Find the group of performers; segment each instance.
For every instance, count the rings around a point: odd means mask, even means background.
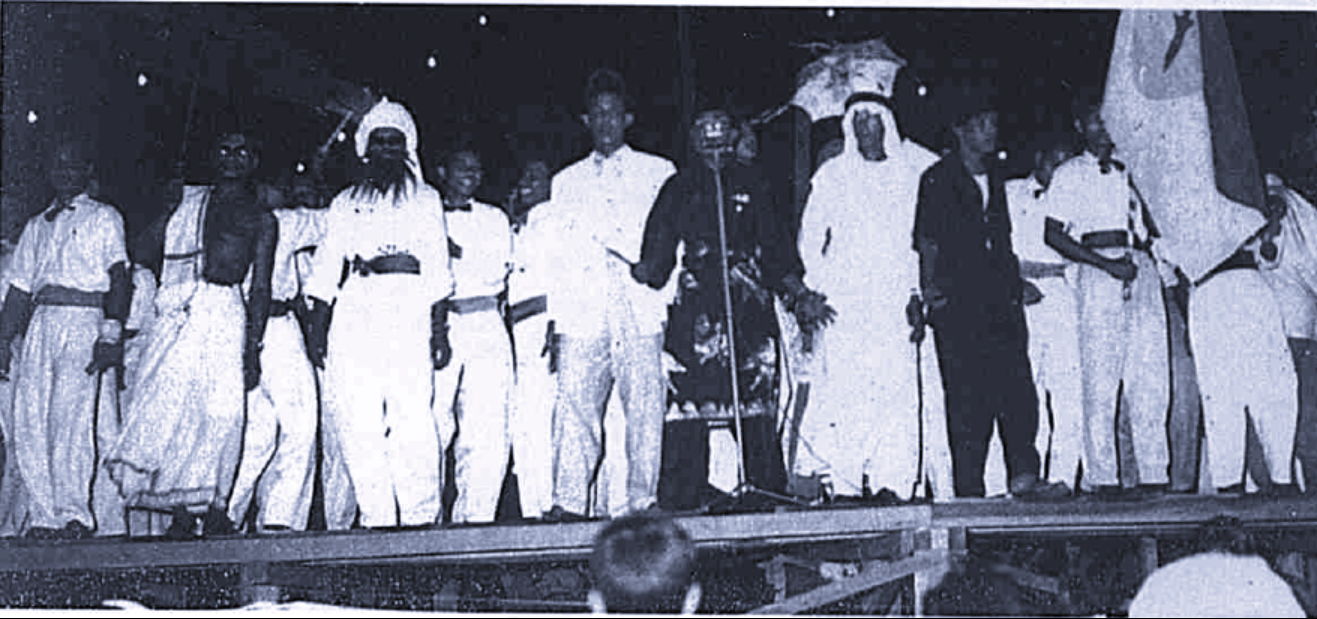
[[[242,129],[216,137],[214,183],[181,188],[164,214],[130,243],[116,208],[92,198],[94,145],[73,136],[55,141],[50,170],[55,200],[29,221],[3,268],[0,349],[6,465],[0,483],[0,534],[45,539],[161,533],[171,538],[307,529],[318,475],[327,529],[400,529],[495,521],[508,470],[515,474],[523,517],[559,522],[708,504],[711,426],[733,428],[739,482],[802,502],[850,497],[884,504],[1004,493],[1035,501],[1085,495],[1124,498],[1193,490],[1299,492],[1293,465],[1302,387],[1311,387],[1317,260],[1303,234],[1317,224],[1311,203],[1273,177],[1269,202],[1242,243],[1202,271],[1173,243],[1176,221],[1158,221],[1148,200],[1221,199],[1216,190],[1148,172],[1166,160],[1126,147],[1111,101],[1076,95],[1069,130],[1039,137],[1031,175],[1008,181],[999,165],[996,104],[990,86],[969,79],[940,93],[951,143],[940,155],[902,135],[891,98],[898,57],[840,105],[840,135],[811,176],[809,195],[796,206],[786,180],[766,175],[754,126],[723,108],[705,109],[690,120],[691,164],[682,167],[626,143],[634,117],[620,73],[596,70],[585,87],[583,119],[593,152],[556,172],[545,159],[528,160],[506,205],[475,200],[485,172],[478,147],[456,143],[423,168],[417,126],[407,106],[384,98],[359,119],[353,142],[361,173],[328,201],[307,176],[277,186],[257,179],[262,142]],[[1252,420],[1268,466],[1245,476],[1245,425]],[[1302,473],[1317,467],[1311,434],[1298,429]],[[457,498],[447,514],[443,498],[449,452]],[[1006,476],[994,479],[993,433],[1000,438]],[[1202,146],[1180,141],[1176,163],[1203,156]],[[1198,394],[1200,390],[1206,452],[1198,457]]]

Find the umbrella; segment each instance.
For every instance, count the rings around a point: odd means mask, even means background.
[[[813,121],[832,116],[841,116],[844,112],[844,103],[851,94],[862,91],[873,92],[890,97],[897,72],[908,64],[880,38],[853,43],[809,43],[801,46],[826,52],[804,67],[798,74],[796,82],[797,88],[791,103],[805,110]]]

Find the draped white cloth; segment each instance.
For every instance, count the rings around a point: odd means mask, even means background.
[[[865,474],[874,493],[886,487],[905,499],[910,498],[918,473],[920,448],[925,451],[925,469],[933,473],[935,489],[951,493],[949,457],[945,428],[945,404],[937,358],[930,343],[918,350],[911,340],[904,309],[911,295],[919,291],[919,258],[911,242],[920,175],[938,159],[935,154],[899,135],[889,109],[867,101],[850,107],[843,121],[844,153],[822,165],[812,180],[813,188],[803,214],[799,242],[807,286],[826,295],[837,314],[836,322],[816,336],[810,401],[800,424],[800,446],[794,468],[798,475],[829,474],[836,495],[860,495]],[[852,130],[852,118],[862,108],[880,115],[884,124],[886,160],[874,163],[863,158]]]

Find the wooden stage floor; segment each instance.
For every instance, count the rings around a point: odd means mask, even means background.
[[[1004,499],[960,499],[943,503],[890,507],[809,507],[772,512],[713,515],[676,515],[701,548],[742,549],[874,539],[900,531],[921,530],[980,535],[1000,534],[1079,537],[1112,534],[1133,535],[1191,531],[1218,515],[1233,516],[1252,529],[1310,531],[1317,535],[1317,498],[1301,497],[1279,499],[1259,496],[1230,497],[1170,495],[1140,502],[1102,502],[1088,497],[1053,503],[1033,503]],[[177,543],[147,538],[44,542],[15,539],[0,541],[0,572],[117,569],[292,563],[329,565],[338,564],[421,562],[436,563],[499,563],[578,559],[586,557],[602,521],[564,524],[505,524],[453,527],[414,531],[309,532],[261,536],[248,535]]]

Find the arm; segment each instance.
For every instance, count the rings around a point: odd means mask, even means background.
[[[785,206],[790,202],[781,198],[768,181],[761,178],[759,187],[764,209],[757,218],[759,228],[757,241],[762,257],[762,272],[765,284],[779,294],[790,294],[800,292],[796,284],[803,286],[804,269],[794,231],[797,227],[793,221],[794,213]]]
[[[36,259],[35,254],[35,238],[29,222],[21,237],[9,267],[9,273],[11,280],[0,308],[0,380],[7,375],[12,341],[26,332],[34,308],[32,286],[33,271]]]
[[[259,356],[270,308],[271,294],[271,280],[278,235],[278,219],[268,212],[262,212],[253,254],[252,277],[247,306],[246,335],[244,350],[244,363],[246,388],[251,391],[259,382]]]
[[[1113,277],[1126,281],[1133,280],[1138,270],[1129,259],[1110,259],[1103,256],[1077,242],[1064,232],[1064,224],[1058,220],[1048,217],[1045,223],[1045,242],[1063,256],[1068,259],[1090,265],[1108,272]]]
[[[940,247],[935,237],[938,228],[934,211],[940,203],[938,194],[940,187],[934,174],[941,167],[934,167],[925,172],[920,181],[916,209],[916,215],[913,233],[913,248],[919,255],[919,279],[924,305],[928,310],[938,309],[947,305],[947,298],[939,283],[939,275],[937,268]]]
[[[640,260],[632,267],[631,274],[636,281],[657,290],[662,289],[668,281],[676,263],[677,232],[673,223],[674,213],[681,203],[682,198],[677,175],[666,180],[655,203],[648,216],[643,233],[643,240]]]

